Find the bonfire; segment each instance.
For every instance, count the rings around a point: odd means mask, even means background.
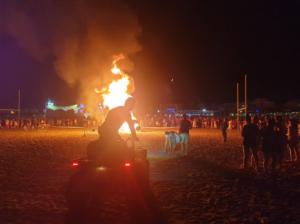
[[[117,62],[125,58],[123,55],[119,55],[113,60],[111,72],[113,76],[112,80],[107,86],[103,87],[100,91],[96,89],[96,92],[100,94],[103,100],[103,106],[109,109],[110,110],[117,107],[122,106],[123,106],[126,100],[130,97],[132,97],[132,93],[134,89],[133,86],[134,86],[133,79],[130,77],[123,71],[117,66]],[[121,132],[126,133],[130,133],[129,125],[125,122],[119,130]],[[132,120],[136,120],[135,116],[131,112]],[[136,122],[135,127],[137,128],[138,124]]]

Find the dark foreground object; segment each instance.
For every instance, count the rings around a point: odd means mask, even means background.
[[[127,223],[164,223],[163,218],[159,210],[154,197],[149,186],[149,163],[147,159],[146,150],[133,150],[129,148],[120,147],[118,148],[104,150],[96,160],[83,158],[72,162],[72,165],[75,170],[69,181],[66,194],[68,210],[66,223],[118,223],[124,223],[121,217],[123,213],[127,213]],[[114,217],[107,218],[105,212],[108,203],[112,203],[116,205],[121,205],[123,201],[125,205],[121,211],[116,210]],[[100,217],[101,209],[103,214]]]

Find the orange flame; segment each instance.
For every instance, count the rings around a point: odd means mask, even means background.
[[[116,75],[121,74],[121,70],[118,68],[116,64],[114,64],[114,66],[111,70],[112,73]]]
[[[117,79],[112,81],[108,86],[109,87],[105,87],[100,91],[96,89],[95,92],[100,93],[103,99],[103,106],[107,107],[110,110],[116,107],[124,105],[126,100],[131,96],[129,92],[129,86],[132,85],[131,81],[128,75],[123,72],[117,65],[117,62],[125,58],[123,55],[118,55],[120,56],[115,57],[111,71],[114,75],[118,75],[121,77]],[[130,130],[127,123],[124,123],[120,129],[118,130],[121,132],[130,133]],[[136,121],[136,119],[132,113],[131,112],[132,119]],[[135,123],[135,127],[139,126]]]

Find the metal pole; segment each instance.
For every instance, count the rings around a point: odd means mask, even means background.
[[[237,111],[236,110],[237,113],[236,117],[237,123],[237,127],[239,130],[239,83],[237,83],[237,93],[236,91],[237,97],[237,109],[236,107]]]
[[[20,127],[21,113],[21,92],[19,88],[18,93],[18,121]]]
[[[247,116],[247,108],[248,110],[247,105],[247,74],[245,74],[245,95],[244,93],[245,97],[245,116]]]

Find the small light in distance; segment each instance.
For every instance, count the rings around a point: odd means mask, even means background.
[[[73,161],[72,166],[75,167],[79,166],[79,163],[78,162],[74,162]]]
[[[97,171],[101,171],[102,172],[106,170],[107,168],[103,166],[99,166],[98,168],[97,166]]]
[[[127,162],[123,165],[126,167],[131,167],[131,163],[129,162]]]

